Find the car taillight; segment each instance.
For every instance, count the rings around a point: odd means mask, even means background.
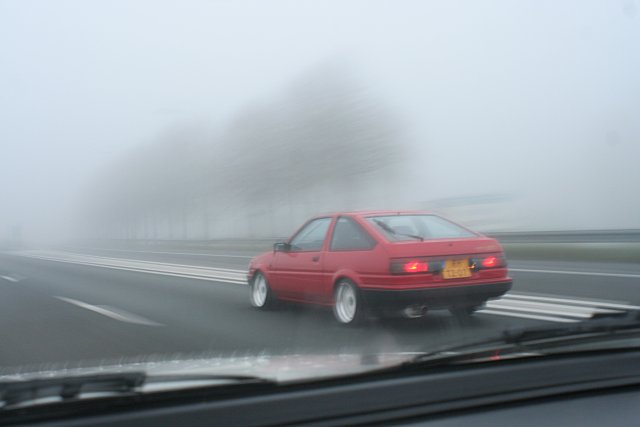
[[[484,258],[481,263],[482,263],[482,266],[486,268],[490,268],[494,267],[498,264],[498,260],[497,258],[493,256],[489,256],[489,257]]]
[[[476,261],[476,266],[479,260],[480,267],[487,269],[500,267],[504,267],[506,265],[505,258],[499,255],[491,255],[482,258]]]
[[[404,264],[403,268],[405,272],[410,273],[423,272],[427,272],[428,270],[428,262],[411,261]]]
[[[408,258],[404,259],[396,259],[391,261],[390,268],[391,273],[396,274],[404,274],[425,273],[429,272],[429,264],[427,260],[423,258]]]

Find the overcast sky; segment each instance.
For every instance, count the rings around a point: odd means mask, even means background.
[[[567,1],[259,1],[135,0],[113,1],[0,0],[0,221],[1,228],[70,206],[101,166],[129,148],[147,142],[171,126],[194,122],[220,128],[242,108],[274,98],[302,72],[325,62],[347,63],[376,97],[398,113],[415,155],[424,157],[424,168],[412,171],[417,178],[416,197],[422,200],[480,194],[508,194],[514,197],[534,228],[581,228],[640,227],[639,167],[640,149],[640,4],[635,0]]]

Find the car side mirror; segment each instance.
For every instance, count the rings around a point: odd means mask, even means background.
[[[289,243],[283,242],[278,242],[273,245],[273,251],[276,252],[287,252],[291,249],[291,245]]]

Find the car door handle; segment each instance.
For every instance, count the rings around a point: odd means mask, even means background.
[[[315,256],[311,258],[312,262],[318,262],[320,258],[319,256]]]

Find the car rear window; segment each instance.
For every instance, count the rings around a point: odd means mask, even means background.
[[[439,239],[476,237],[476,234],[445,219],[436,215],[386,215],[366,218],[368,222],[372,224],[390,241],[428,240]]]

